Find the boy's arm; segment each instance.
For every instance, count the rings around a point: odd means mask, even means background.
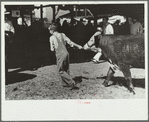
[[[63,34],[65,42],[66,41],[71,47],[75,47],[74,46],[78,48],[78,49],[82,49],[82,46],[79,45],[71,41],[67,36]]]

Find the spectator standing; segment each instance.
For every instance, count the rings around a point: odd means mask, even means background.
[[[8,56],[9,48],[12,42],[14,37],[15,31],[14,27],[10,19],[10,14],[9,16],[10,12],[6,12],[6,9],[5,11],[5,69],[6,77],[7,79],[8,67]]]
[[[114,24],[114,34],[117,35],[119,34],[120,22],[120,20],[116,20],[116,22]]]
[[[58,26],[58,32],[61,32],[61,22],[60,24],[61,19],[59,17],[56,21],[56,23]]]
[[[140,22],[136,21],[138,20],[134,18],[133,17],[132,22],[130,26],[130,34],[136,35],[139,34],[143,33],[143,28]]]
[[[67,34],[69,30],[69,25],[67,21],[68,20],[64,20],[61,28],[61,32],[62,32],[67,35]]]
[[[103,18],[103,35],[113,35],[114,34],[114,30],[112,26],[108,21],[108,17],[104,17],[106,18]]]
[[[120,24],[119,31],[119,35],[126,35],[130,34],[130,26],[128,21],[128,17],[124,16],[124,18],[126,21]],[[114,34],[115,34],[115,33],[114,32]]]
[[[104,17],[106,18],[103,18],[103,35],[113,35],[114,34],[114,30],[111,24],[109,23],[108,22],[108,17]],[[102,53],[101,49],[100,49],[97,54],[93,57],[92,61],[96,63],[98,63],[100,58],[102,54]]]

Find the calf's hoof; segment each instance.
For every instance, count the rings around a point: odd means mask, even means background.
[[[133,93],[134,96],[135,94],[134,88],[129,87],[128,90],[132,93]]]
[[[103,86],[107,87],[108,85],[108,83],[104,81],[102,84]]]

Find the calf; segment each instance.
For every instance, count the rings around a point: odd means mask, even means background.
[[[141,35],[110,35],[104,36],[100,35],[99,34],[98,39],[95,40],[95,44],[101,48],[104,55],[106,57],[110,64],[117,65],[124,75],[125,78],[127,82],[129,91],[134,93],[135,95],[134,89],[134,85],[133,87],[132,81],[130,69],[130,66],[137,68],[145,68],[144,47],[144,34],[139,34]],[[104,86],[108,86],[108,82],[115,72],[113,68],[111,66],[108,72],[106,80],[103,83]],[[98,44],[97,42],[98,40]]]

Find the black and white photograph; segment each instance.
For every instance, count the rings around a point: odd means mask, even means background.
[[[6,2],[1,2],[1,76],[2,108],[2,120],[8,121],[35,120],[148,120],[148,1],[71,1],[41,2],[34,1],[28,2],[8,1]]]

